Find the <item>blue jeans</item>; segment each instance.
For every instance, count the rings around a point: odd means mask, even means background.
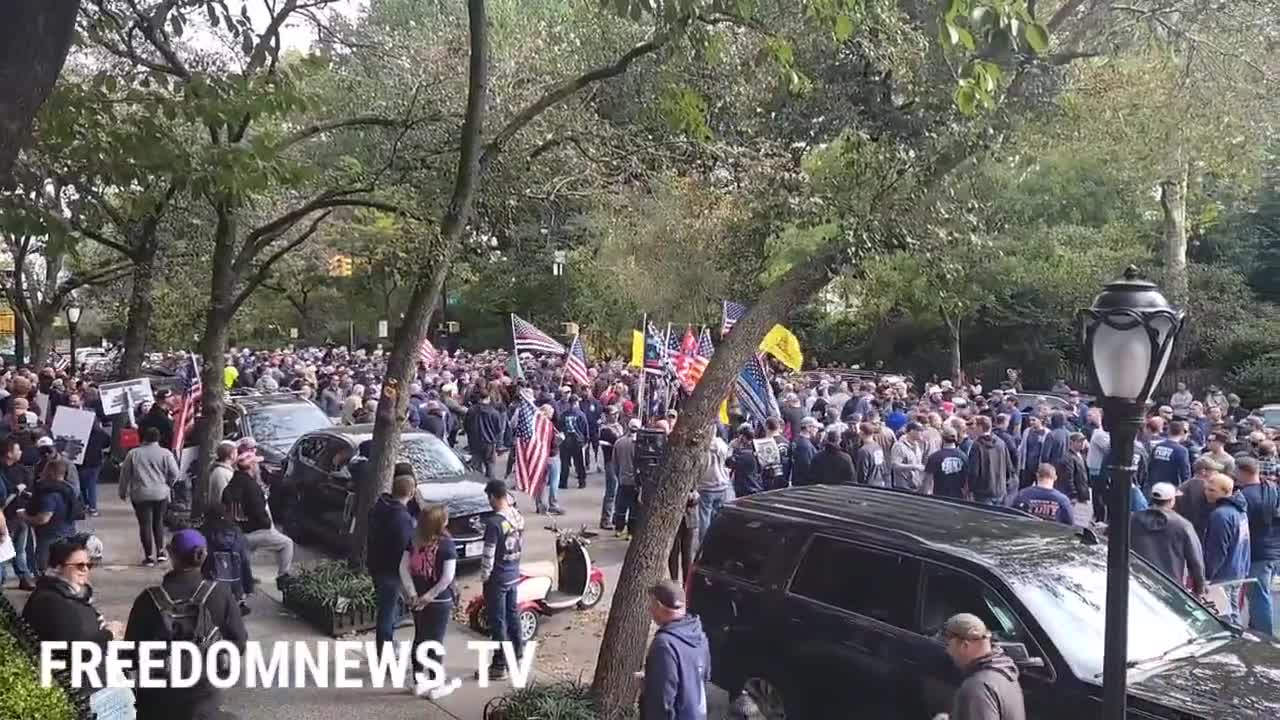
[[[716,514],[725,503],[727,491],[722,489],[717,491],[704,491],[699,493],[698,506],[698,513],[699,525],[697,531],[698,544],[700,545]]]
[[[16,554],[12,562],[15,572],[19,578],[31,578],[35,575],[36,563],[36,557],[35,550],[36,542],[33,531],[26,522],[13,522],[9,527],[9,531],[12,533]]]
[[[483,592],[490,630],[491,640],[498,642],[511,642],[517,658],[521,656],[523,651],[517,607],[517,584],[503,585],[488,581],[483,587]],[[494,654],[491,667],[495,669],[506,669],[506,660],[504,652],[500,647]]]
[[[381,653],[389,650],[388,646],[393,642],[395,629],[399,619],[399,602],[401,591],[401,582],[398,574],[374,574],[373,578],[376,600],[376,621],[375,640]]]
[[[1249,613],[1249,628],[1267,636],[1274,636],[1273,615],[1272,583],[1276,565],[1276,561],[1263,560],[1251,562],[1250,576],[1258,581],[1248,585],[1246,591]]]
[[[612,463],[604,462],[605,482],[605,490],[602,502],[601,511],[601,520],[602,524],[611,524],[618,485],[616,471]]]
[[[553,453],[548,459],[546,477],[544,482],[546,495],[540,498],[536,504],[539,509],[558,509],[558,484],[560,475],[561,459]]]
[[[79,477],[81,489],[82,500],[87,511],[96,512],[98,508],[97,502],[98,498],[98,477],[102,466],[94,466],[92,467],[81,467],[79,471]]]
[[[452,601],[428,603],[425,608],[413,613],[414,625],[414,652],[413,665],[415,672],[422,672],[423,668],[416,659],[418,645],[428,641],[439,642],[443,644],[454,605]]]

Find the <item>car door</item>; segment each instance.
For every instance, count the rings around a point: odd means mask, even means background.
[[[859,708],[857,717],[872,720],[905,720],[919,716],[912,683],[902,660],[904,646],[911,640],[916,594],[919,581],[919,563],[915,558],[826,535],[814,535],[807,546],[787,589],[781,621],[790,640],[784,656],[789,674],[783,681],[796,710],[803,717],[832,716],[831,709]]]
[[[304,522],[311,519],[309,511],[313,502],[312,497],[314,488],[324,475],[321,465],[321,458],[327,446],[326,437],[314,435],[301,438],[291,451],[281,486],[272,490],[273,513],[285,519],[286,526],[298,530]]]
[[[337,538],[345,537],[352,518],[354,487],[349,466],[355,450],[347,438],[340,436],[325,436],[325,445],[319,454],[317,472],[314,483],[308,489],[308,497],[305,506],[310,516],[324,531],[336,534]]]
[[[1055,677],[1053,666],[1040,645],[1009,602],[992,587],[974,575],[957,568],[925,560],[922,567],[920,614],[921,641],[911,648],[910,656],[920,670],[921,694],[930,713],[946,712],[963,676],[946,654],[941,629],[946,620],[957,613],[968,613],[980,617],[991,632],[993,642],[1018,644],[1025,648],[1027,658],[1039,659],[1039,663],[1027,661],[1010,646],[1009,651],[1019,662],[1020,679],[1027,709],[1039,708],[1039,712],[1031,712],[1032,717],[1056,718],[1055,704],[1062,701],[1051,692]]]

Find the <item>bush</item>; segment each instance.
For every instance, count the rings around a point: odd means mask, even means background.
[[[0,628],[0,706],[3,710],[4,717],[19,718],[23,720],[75,720],[79,714],[62,688],[58,686],[41,687],[39,669],[34,661],[23,650],[14,637]]]
[[[376,608],[376,597],[371,577],[364,573],[354,571],[343,561],[322,561],[313,566],[304,568],[292,576],[289,585],[289,592],[303,604],[313,607],[322,607],[339,614],[351,611],[374,612]]]
[[[493,699],[485,707],[483,720],[600,720],[601,716],[589,686],[565,682],[567,683],[533,684],[526,688],[516,690],[507,695]]]
[[[1230,334],[1212,350],[1212,358],[1215,366],[1227,371],[1240,368],[1266,355],[1280,352],[1280,320],[1269,318],[1258,318],[1230,329]]]
[[[1245,407],[1258,407],[1269,402],[1280,401],[1280,352],[1271,352],[1238,367],[1229,374],[1226,382],[1240,396]]]

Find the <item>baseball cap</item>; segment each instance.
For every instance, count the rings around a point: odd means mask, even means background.
[[[638,430],[642,428],[642,422],[637,418],[631,418],[628,423],[628,427],[632,430]]]
[[[1181,495],[1181,493],[1172,483],[1161,482],[1153,485],[1150,492],[1152,499],[1163,502],[1172,500]]]
[[[945,639],[978,640],[990,638],[990,632],[983,621],[975,615],[967,613],[955,614],[945,622],[942,628],[941,634]]]
[[[252,450],[242,450],[237,457],[237,465],[243,468],[248,468],[258,463],[259,459],[256,453]]]
[[[37,448],[50,447],[54,447],[54,442],[52,438],[48,436],[42,436],[37,440],[35,444]]]
[[[801,420],[800,425],[801,428],[811,428],[822,427],[818,420],[810,416],[806,416]]]
[[[650,594],[659,604],[668,609],[675,610],[683,609],[685,605],[685,597],[683,589],[677,584],[670,580],[663,580],[651,587]]]
[[[196,529],[188,528],[180,530],[172,535],[169,546],[174,555],[186,559],[190,558],[197,549],[207,547],[207,542],[204,536]]]

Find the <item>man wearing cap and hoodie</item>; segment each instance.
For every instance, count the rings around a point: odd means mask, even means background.
[[[793,486],[807,485],[811,483],[811,467],[817,451],[813,441],[821,430],[821,425],[815,418],[807,416],[800,421],[792,441],[791,454],[792,463],[791,482]]]
[[[966,677],[954,695],[950,714],[945,716],[949,720],[1023,720],[1027,717],[1016,664],[999,647],[993,647],[990,633],[982,619],[972,614],[960,613],[949,618],[943,626],[941,633],[946,645],[946,652]]]
[[[225,584],[202,577],[202,566],[208,556],[207,541],[198,530],[184,528],[173,535],[168,546],[173,569],[166,573],[161,584],[144,590],[135,600],[128,618],[124,639],[128,642],[162,641],[171,640],[166,625],[173,620],[173,613],[161,610],[161,604],[195,601],[202,606],[219,632],[220,640],[229,642],[243,652],[247,639],[247,634],[239,607],[231,591]],[[210,720],[224,716],[220,712],[220,693],[208,682],[209,672],[203,672],[192,687],[137,688],[136,693],[137,720]],[[163,668],[157,675],[163,677]]]
[[[687,614],[684,593],[680,586],[670,581],[661,581],[650,589],[649,615],[658,628],[650,645],[644,665],[641,703],[641,720],[707,720],[706,682],[710,679],[710,654],[707,640],[698,617]]]
[[[1130,518],[1132,551],[1146,559],[1181,585],[1186,578],[1190,578],[1190,589],[1198,595],[1204,595],[1206,582],[1203,550],[1194,526],[1174,510],[1174,505],[1180,493],[1173,484],[1161,482],[1153,485],[1150,492],[1152,504],[1148,509],[1133,513]]]
[[[1248,577],[1251,563],[1251,543],[1250,530],[1246,512],[1247,503],[1243,495],[1234,488],[1233,478],[1221,473],[1215,473],[1204,482],[1204,497],[1214,507],[1209,517],[1204,544],[1206,581],[1213,584],[1234,583]],[[1239,611],[1239,598],[1238,587],[1230,584],[1227,589],[1227,619],[1236,621]]]
[[[1237,475],[1236,486],[1247,502],[1247,515],[1250,532],[1251,560],[1250,576],[1257,581],[1246,586],[1246,593],[1249,606],[1249,628],[1263,634],[1274,637],[1272,589],[1276,566],[1280,559],[1280,491],[1274,483],[1261,480],[1259,461],[1251,457],[1242,457],[1236,460]]]

